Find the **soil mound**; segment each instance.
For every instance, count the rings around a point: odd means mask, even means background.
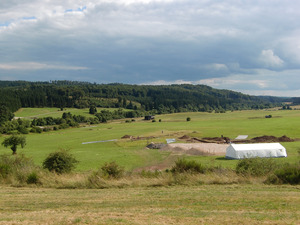
[[[251,142],[263,143],[270,142],[293,142],[294,140],[284,135],[285,136],[279,137],[271,136],[263,135],[265,136],[256,137],[251,139]]]
[[[166,145],[167,144],[159,143],[151,143],[145,147],[149,148],[147,149],[161,149],[165,147]]]
[[[207,155],[205,156],[212,155],[225,155],[226,151],[226,149],[229,145],[224,144],[210,143],[173,143],[171,144],[167,144],[164,148],[160,149],[166,151],[171,151],[177,154],[199,155]]]
[[[127,139],[133,137],[130,135],[124,135],[124,136],[120,138],[122,139]]]
[[[184,139],[190,139],[190,137],[186,135],[183,136],[178,138],[181,139],[183,140]]]

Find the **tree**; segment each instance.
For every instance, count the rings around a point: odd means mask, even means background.
[[[51,153],[48,156],[44,161],[43,164],[43,168],[50,170],[48,171],[53,171],[59,174],[71,172],[71,170],[75,168],[75,164],[78,163],[78,162],[73,155],[68,152],[67,150],[61,149],[61,150]]]
[[[13,152],[13,154],[16,154],[18,144],[19,146],[20,144],[22,148],[24,148],[26,144],[26,138],[23,136],[13,135],[7,138],[5,138],[5,139],[2,143],[3,146],[7,148],[8,147],[10,147]]]
[[[7,121],[9,121],[13,119],[14,115],[6,106],[2,105],[0,107],[0,124],[2,124]]]
[[[92,105],[91,105],[89,109],[89,114],[93,114],[97,113],[97,109],[96,106]]]

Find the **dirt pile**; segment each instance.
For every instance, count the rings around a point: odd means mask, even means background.
[[[180,154],[197,155],[225,155],[226,151],[226,148],[230,145],[226,144],[206,143],[171,143],[173,144],[168,144],[164,147],[160,149],[163,151],[171,151],[176,154]]]
[[[185,142],[198,143],[214,143],[218,144],[239,143],[259,143],[286,142],[291,142],[295,141],[295,140],[288,137],[284,135],[285,136],[279,137],[271,136],[263,135],[265,136],[260,136],[252,138],[253,139],[237,140],[231,140],[227,137],[215,137],[195,138],[188,138],[190,139],[182,138],[182,137],[178,139],[184,139],[187,141]]]
[[[179,139],[183,140],[190,139],[190,137],[186,135],[181,136],[183,137],[179,137]]]
[[[160,149],[164,148],[167,144],[159,143],[152,143],[154,142],[151,143],[145,147],[149,148],[147,149]]]
[[[285,136],[280,137],[270,136],[265,135],[263,136],[255,137],[249,140],[244,140],[244,143],[261,143],[278,142],[293,142],[294,140],[284,135]],[[241,143],[241,141],[238,142]],[[233,142],[235,142],[234,140]]]
[[[121,139],[128,139],[132,137],[133,136],[127,135],[123,135],[125,136],[121,137]]]

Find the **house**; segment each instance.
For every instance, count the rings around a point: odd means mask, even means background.
[[[145,116],[144,120],[151,120],[155,119],[155,117],[150,115],[149,116]]]
[[[256,144],[231,144],[226,150],[226,155],[225,157],[229,159],[233,159],[254,158],[259,157],[261,158],[265,158],[276,157],[274,158],[281,157],[287,157],[286,149],[279,143],[258,143]]]

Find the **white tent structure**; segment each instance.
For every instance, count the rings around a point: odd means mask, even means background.
[[[231,144],[226,150],[226,158],[231,159],[237,159],[250,158],[261,157],[259,158],[268,157],[287,157],[286,149],[279,143],[260,143],[258,144]]]

